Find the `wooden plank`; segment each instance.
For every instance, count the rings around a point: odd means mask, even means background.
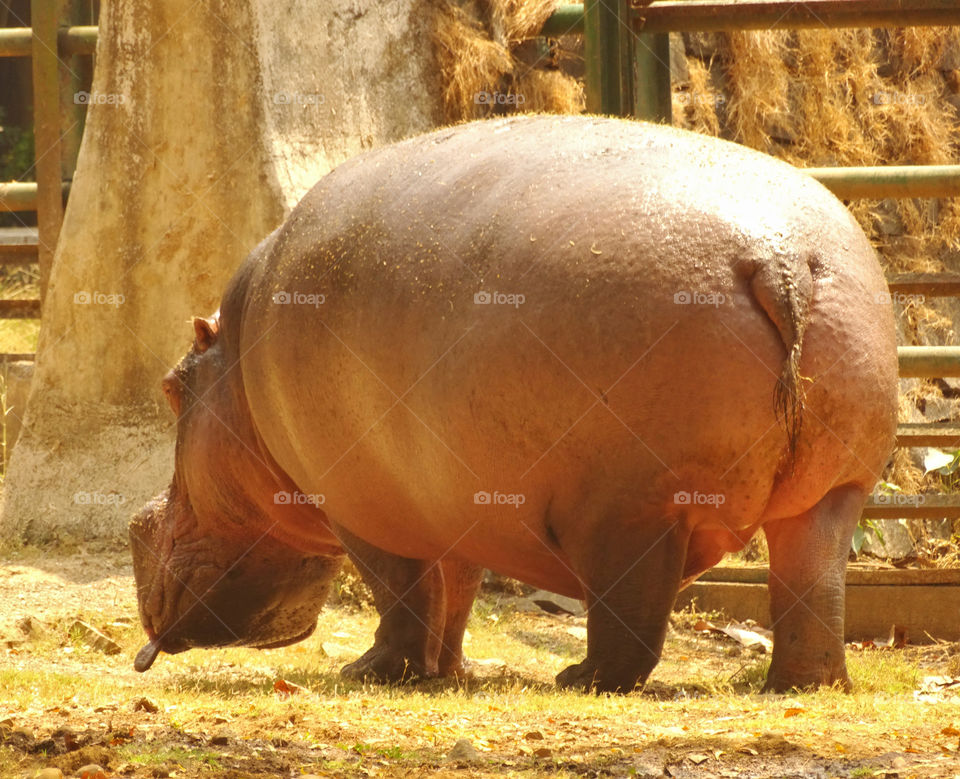
[[[37,200],[39,245],[38,258],[40,269],[40,289],[41,299],[45,296],[54,253],[63,219],[60,129],[59,61],[58,54],[58,14],[59,3],[55,0],[31,0],[31,19],[33,34],[32,62]]]
[[[926,569],[902,569],[863,567],[849,565],[846,572],[846,585],[926,586],[960,586],[960,568]],[[768,579],[768,568],[764,566],[731,566],[721,565],[707,571],[700,577],[699,582],[719,582],[765,584]]]
[[[921,295],[927,297],[945,297],[960,296],[960,273],[910,273],[898,274],[888,279],[888,286],[895,302],[897,295]]]
[[[38,259],[38,250],[36,244],[12,244],[8,245],[0,244],[0,264],[7,264],[20,265],[36,263]]]
[[[929,643],[931,639],[960,640],[960,586],[919,586],[847,585],[846,590],[845,639],[849,641],[870,639],[888,636],[892,624],[905,628],[911,643]],[[768,589],[765,584],[743,583],[696,582],[679,594],[674,609],[686,608],[695,598],[697,608],[703,611],[722,611],[730,618],[740,621],[751,619],[764,626],[770,626]]]
[[[960,447],[960,425],[953,423],[904,423],[897,426],[897,446],[906,447],[919,447],[923,446],[946,447]]]
[[[0,362],[6,363],[7,362],[30,361],[35,361],[36,353],[4,353],[0,352]]]
[[[0,299],[0,319],[13,319],[32,318],[37,319],[41,318],[41,301],[38,299]]]
[[[938,519],[943,518],[960,518],[960,494],[952,495],[933,494],[917,495],[894,494],[870,496],[863,511],[863,517],[871,519],[924,518]]]

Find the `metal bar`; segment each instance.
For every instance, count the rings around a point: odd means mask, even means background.
[[[672,122],[672,103],[669,35],[665,33],[655,34],[642,33],[636,36],[634,47],[634,60],[636,69],[634,99],[634,114],[635,118],[668,124]]]
[[[928,446],[943,447],[960,447],[960,426],[955,423],[903,423],[898,425],[896,442],[898,447],[924,447]]]
[[[960,296],[960,274],[943,272],[945,273],[911,273],[899,274],[887,280],[890,291],[893,295],[921,295],[927,297],[947,297]]]
[[[98,27],[89,25],[61,28],[58,32],[58,41],[61,52],[66,55],[94,55],[98,36]],[[28,27],[0,28],[0,57],[29,57],[32,53],[32,30]],[[582,29],[582,6],[577,6],[581,18],[580,25]]]
[[[13,319],[30,318],[39,319],[41,316],[41,301],[38,299],[0,299],[0,319]]]
[[[880,27],[954,25],[960,24],[960,8],[954,0],[807,0],[802,3],[767,0],[665,0],[635,13],[633,20],[634,30],[645,32],[749,30],[862,27]]]
[[[587,0],[584,6],[584,36],[585,88],[588,112],[612,115],[628,115],[630,108],[622,103],[622,80],[623,60],[627,55],[625,36],[630,34],[626,14],[627,0]]]
[[[31,0],[31,18],[33,34],[32,68],[33,84],[35,148],[37,192],[39,282],[41,299],[45,296],[54,253],[63,219],[62,174],[60,131],[60,107],[58,37],[58,15],[59,3],[55,0]]]
[[[0,184],[0,212],[10,212],[35,211],[37,206],[37,184],[33,182],[6,182]]]
[[[36,182],[18,182],[0,182],[0,212],[25,211],[37,211],[38,186]],[[71,182],[64,180],[61,184],[62,198],[64,203],[70,192]]]
[[[898,346],[899,372],[900,377],[929,378],[960,377],[960,347],[944,346]]]
[[[582,35],[584,31],[584,6],[580,4],[567,4],[558,6],[557,10],[548,18],[540,32],[539,35],[550,37],[560,37],[566,35]]]
[[[66,55],[94,55],[98,39],[99,29],[97,25],[81,25],[60,29],[58,39],[61,52]]]
[[[951,197],[960,195],[960,165],[896,166],[841,168],[799,168],[804,172],[814,177],[842,199],[865,198],[896,198]]]

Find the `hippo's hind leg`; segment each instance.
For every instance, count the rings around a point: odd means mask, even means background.
[[[342,668],[345,677],[390,682],[463,673],[462,638],[483,570],[454,560],[426,561],[400,557],[377,548],[338,527],[335,532],[373,594],[380,621],[375,636],[374,646],[356,661]]]
[[[690,533],[684,522],[678,520],[650,521],[606,522],[594,528],[590,538],[582,538],[570,546],[570,557],[584,585],[588,608],[587,623],[587,655],[584,661],[567,668],[557,676],[557,685],[604,692],[630,692],[639,683],[644,682],[659,660],[670,614],[681,582]]]
[[[792,518],[772,521],[764,526],[770,553],[769,587],[774,638],[774,646],[765,691],[785,691],[795,688],[838,684],[846,689],[850,688],[844,654],[844,596],[846,564],[852,535],[860,516],[866,495],[861,486],[847,485],[832,490],[806,513]]]

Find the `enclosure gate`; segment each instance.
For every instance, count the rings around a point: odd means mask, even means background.
[[[587,111],[669,122],[672,115],[668,33],[813,28],[960,25],[960,0],[808,0],[802,3],[772,0],[659,0],[646,8],[644,0],[588,0],[583,4],[561,5],[538,33],[543,37],[584,34]],[[39,263],[40,300],[0,300],[0,318],[39,317],[69,189],[61,173],[60,74],[64,57],[95,54],[97,26],[65,26],[57,16],[57,0],[31,0],[32,28],[0,28],[0,56],[32,57],[36,182],[0,182],[0,211],[37,211],[39,240],[33,245],[0,245],[0,264]],[[804,168],[841,198],[960,197],[960,165],[944,166],[896,166],[873,168]],[[960,377],[960,347],[898,347],[900,376],[922,378]],[[879,505],[873,497],[864,512],[872,518],[960,518],[960,497],[926,495],[923,505]],[[899,274],[888,281],[891,293],[960,296],[960,274]],[[900,424],[897,434],[898,446],[939,446],[960,448],[960,424]],[[6,358],[33,355],[0,355]]]

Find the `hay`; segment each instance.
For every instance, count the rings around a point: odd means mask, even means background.
[[[580,113],[584,107],[583,87],[575,78],[555,68],[550,56],[537,52],[524,42],[540,29],[559,4],[559,0],[489,0],[460,4],[452,0],[436,0],[432,30],[437,59],[443,85],[445,120],[453,122],[485,117],[494,114],[531,112]],[[521,50],[526,47],[526,62]]]

